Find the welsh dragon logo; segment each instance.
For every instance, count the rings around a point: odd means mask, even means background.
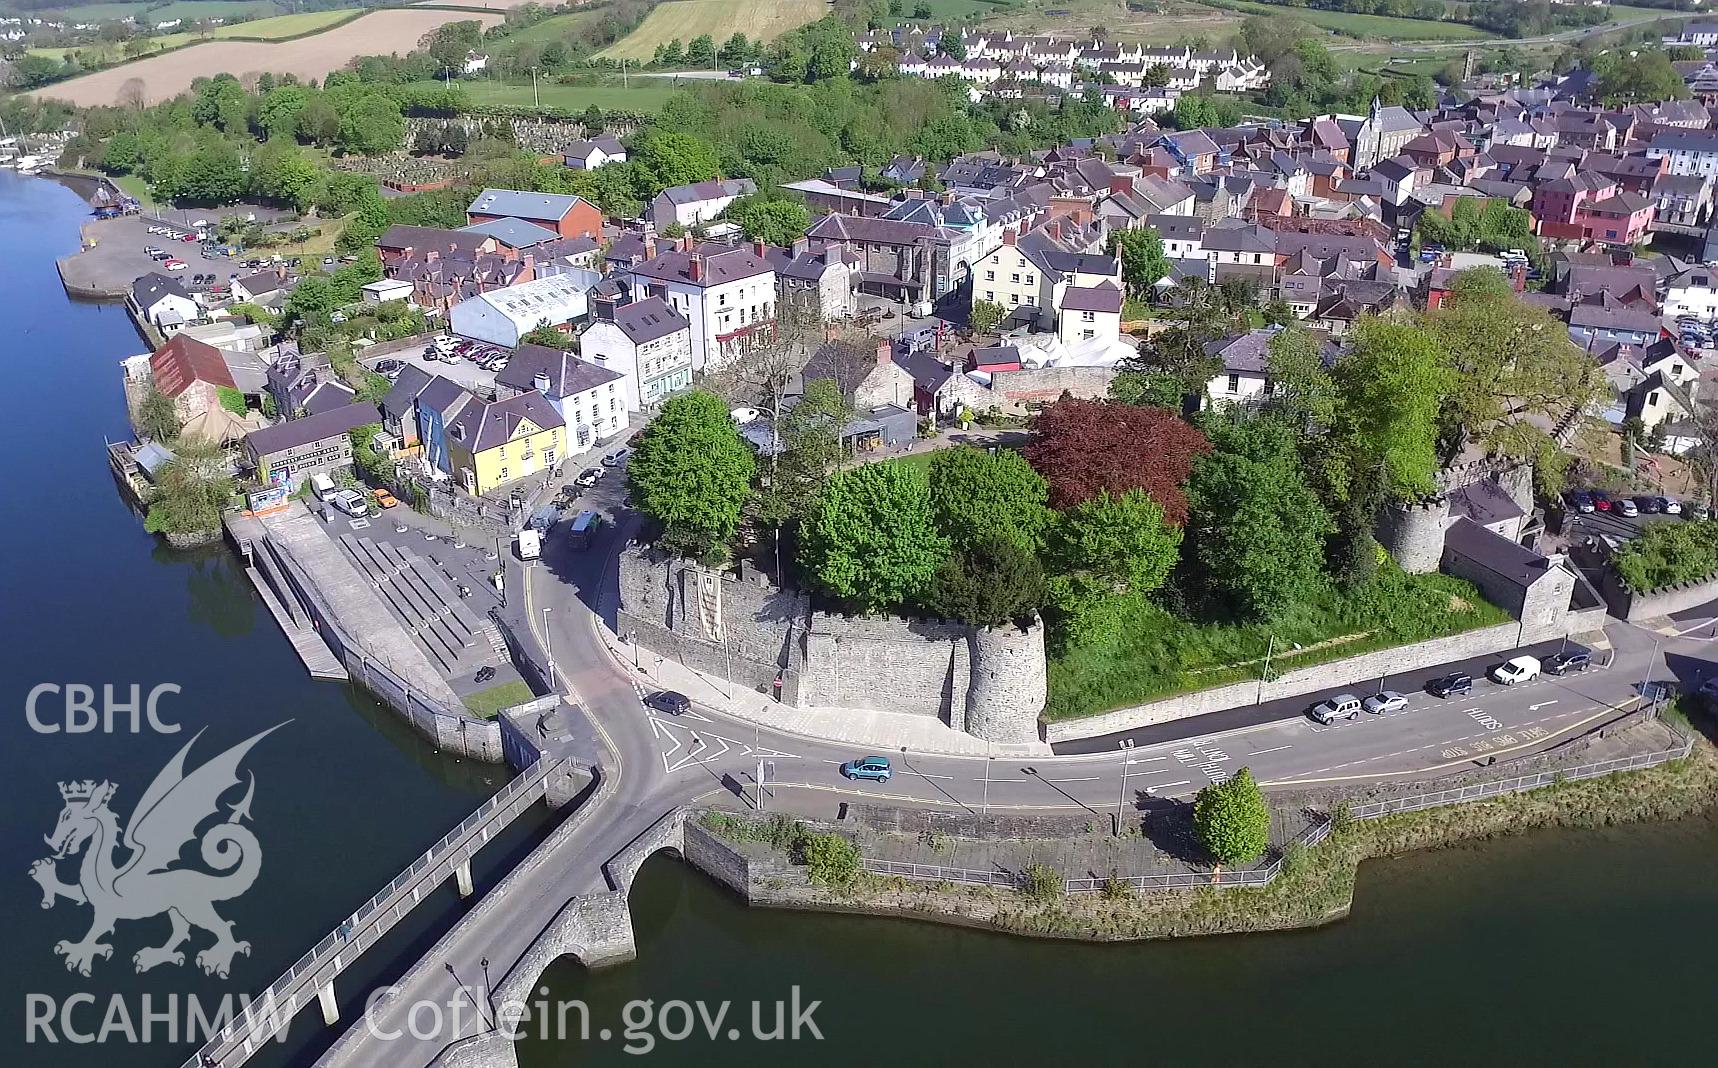
[[[94,959],[111,957],[113,947],[102,940],[113,933],[116,921],[146,919],[167,913],[172,930],[165,945],[140,949],[132,958],[139,973],[163,964],[184,965],[181,948],[195,927],[213,934],[215,943],[195,955],[203,972],[227,978],[235,954],[249,954],[250,943],[233,938],[233,925],[215,912],[214,903],[238,898],[253,885],[262,862],[259,842],[242,821],[248,819],[256,781],[251,775],[242,798],[230,806],[225,818],[199,833],[198,827],[221,813],[221,796],[240,783],[237,770],[247,752],[282,723],[235,746],[186,774],[184,760],[202,732],[189,740],[145,790],[122,834],[116,814],[108,807],[118,788],[107,780],[60,783],[64,805],[52,834],[44,839],[55,852],[33,863],[28,873],[44,890],[43,909],[52,908],[60,897],[92,908],[94,922],[82,942],[58,941],[54,952],[65,957],[68,969],[89,977]],[[75,885],[58,878],[59,863],[83,850]],[[195,840],[206,871],[180,865],[182,850]]]

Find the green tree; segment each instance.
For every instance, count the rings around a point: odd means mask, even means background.
[[[716,148],[708,142],[688,134],[653,127],[640,140],[635,149],[635,158],[658,188],[696,183],[715,177],[721,170]]]
[[[1191,507],[1189,529],[1193,550],[1208,588],[1228,601],[1239,615],[1268,620],[1312,595],[1321,580],[1326,536],[1332,529],[1331,517],[1303,474],[1294,434],[1275,419],[1252,418],[1242,413],[1207,420],[1206,431],[1214,449],[1195,461],[1187,492]]]
[[[1437,442],[1439,414],[1452,381],[1435,338],[1412,324],[1365,318],[1353,330],[1349,351],[1332,369],[1340,395],[1337,416],[1339,438],[1355,471],[1375,470],[1382,474],[1387,492],[1398,499],[1410,499],[1432,492],[1438,467]]]
[[[340,137],[342,126],[341,114],[325,94],[318,93],[312,96],[297,113],[297,134],[300,140],[326,147],[332,147]]]
[[[142,149],[138,136],[130,131],[121,131],[111,136],[103,147],[101,162],[102,169],[108,173],[121,175],[133,173],[141,161]]]
[[[1005,316],[1005,310],[999,303],[974,298],[969,318],[969,326],[975,335],[987,335],[993,332]]]
[[[268,142],[253,154],[249,179],[250,190],[253,195],[270,201],[289,204],[302,211],[309,207],[323,177],[322,169],[297,145],[287,140],[276,139]]]
[[[849,839],[838,833],[814,833],[805,835],[800,841],[799,850],[807,868],[807,875],[815,882],[830,886],[841,887],[850,885],[860,870],[858,847]]]
[[[801,530],[800,562],[811,583],[823,593],[868,613],[885,610],[920,600],[949,552],[948,541],[935,529],[926,472],[915,465],[884,461],[840,472],[829,479]]]
[[[218,532],[221,525],[221,515],[235,492],[224,451],[216,444],[199,437],[179,438],[174,445],[175,457],[159,470],[155,482],[156,495],[151,502],[144,524],[151,533],[194,534]]]
[[[377,156],[399,149],[404,143],[406,125],[398,103],[391,97],[381,93],[370,93],[346,109],[340,120],[338,140],[339,146],[344,152],[368,156]]]
[[[661,525],[665,547],[701,557],[726,548],[736,531],[743,506],[748,497],[755,468],[754,454],[740,437],[726,405],[712,393],[694,391],[669,398],[658,417],[642,433],[628,468],[628,485],[637,510]]]
[[[729,206],[725,213],[727,218],[739,223],[748,239],[778,246],[787,246],[804,234],[812,221],[811,214],[803,204],[785,199],[762,199],[752,196],[739,198]]]
[[[1247,767],[1242,767],[1230,779],[1203,787],[1196,796],[1194,804],[1194,827],[1200,842],[1214,859],[1230,865],[1247,863],[1261,856],[1268,847],[1271,817],[1270,811],[1260,788]]]
[[[574,351],[577,347],[577,341],[574,335],[548,324],[542,324],[523,334],[520,339],[522,344],[533,344],[564,351]]]
[[[157,442],[170,442],[177,438],[182,424],[175,401],[151,383],[140,402],[137,415],[138,428],[148,437]]]
[[[311,100],[312,90],[300,85],[284,85],[268,90],[257,102],[257,120],[267,139],[291,138],[299,134],[299,118]]]
[[[226,204],[237,200],[244,189],[245,175],[242,161],[233,145],[225,141],[217,141],[196,150],[184,163],[175,198],[209,204]]]
[[[288,297],[283,310],[283,319],[288,322],[310,325],[326,324],[331,314],[340,304],[331,279],[326,275],[314,274],[302,279]]]
[[[710,34],[702,34],[692,40],[687,48],[686,59],[689,64],[698,67],[706,68],[714,66],[717,61],[716,46]]]
[[[1129,293],[1137,299],[1146,299],[1150,297],[1157,282],[1169,274],[1170,264],[1164,252],[1161,236],[1154,228],[1112,230],[1109,241],[1110,253],[1120,258],[1123,280]]]
[[[1007,540],[1033,556],[1042,549],[1045,531],[1053,514],[1047,507],[1048,485],[1017,450],[1001,449],[994,453],[964,445],[934,453],[927,473],[934,525],[957,551],[970,551],[985,543]]]
[[[844,456],[842,434],[853,413],[835,381],[818,378],[807,383],[800,401],[783,412],[777,426],[777,448],[767,464],[768,473],[758,496],[759,514],[765,523],[776,528],[806,515]]]
[[[993,537],[962,551],[956,551],[939,567],[924,600],[926,607],[941,617],[980,626],[997,626],[1030,621],[1045,602],[1045,576],[1038,558],[1008,538]]]
[[[1272,385],[1270,400],[1272,407],[1285,414],[1291,424],[1310,431],[1328,428],[1334,421],[1337,403],[1337,388],[1324,359],[1323,344],[1306,329],[1292,323],[1273,336],[1268,345],[1268,378]]]

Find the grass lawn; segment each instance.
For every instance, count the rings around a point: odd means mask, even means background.
[[[1352,35],[1396,41],[1413,40],[1430,40],[1441,41],[1493,39],[1494,34],[1467,24],[1318,10],[1265,3],[1237,3],[1232,7],[1249,13],[1272,14],[1286,14],[1319,27]]]
[[[582,23],[591,21],[601,13],[592,9],[591,11],[576,11],[552,16],[528,28],[514,32],[506,38],[508,44],[514,46],[530,43],[544,44],[556,40],[562,39],[564,35]]]
[[[709,34],[718,47],[736,32],[745,33],[749,39],[769,41],[792,29],[823,17],[829,10],[824,0],[670,0],[655,7],[632,33],[599,54],[607,59],[651,60],[657,46],[678,39],[683,45],[704,34]]]
[[[474,693],[465,695],[462,700],[469,711],[481,718],[493,718],[504,709],[533,700],[535,696],[524,682],[515,680]]]
[[[150,193],[148,182],[140,176],[132,175],[114,177],[111,179],[123,192],[138,199],[140,203],[146,207],[154,207],[155,203]]]
[[[652,113],[660,110],[679,89],[670,82],[659,79],[639,80],[629,86],[575,86],[539,81],[536,98],[540,106],[582,111],[593,104],[604,110],[620,110]],[[474,104],[533,107],[533,88],[529,82],[521,84],[471,80],[461,86]]]
[[[942,452],[947,451],[945,447],[893,458],[881,462],[922,469],[928,472],[934,458]]]
[[[312,231],[320,231],[305,241],[296,243],[287,243],[265,247],[258,247],[254,250],[257,254],[276,255],[288,257],[325,257],[333,252],[336,243],[351,216],[308,220],[303,225]]]
[[[1485,600],[1471,583],[1441,574],[1409,576],[1390,566],[1366,591],[1349,595],[1330,590],[1269,624],[1189,623],[1148,602],[1125,612],[1107,641],[1064,649],[1050,660],[1047,720],[1066,720],[1183,693],[1261,676],[1274,637],[1270,673],[1274,679],[1296,668],[1503,622],[1511,617]]]

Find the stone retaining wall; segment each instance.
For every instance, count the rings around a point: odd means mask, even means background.
[[[1672,585],[1649,591],[1634,591],[1623,582],[1608,559],[1599,577],[1598,588],[1612,615],[1629,622],[1666,616],[1700,606],[1718,598],[1718,574],[1695,582]]]

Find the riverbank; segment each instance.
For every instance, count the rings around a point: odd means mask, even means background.
[[[687,825],[687,830],[715,843],[712,850],[693,851],[694,864],[741,895],[750,905],[907,918],[1048,938],[1099,941],[1128,941],[1276,931],[1321,926],[1349,915],[1361,862],[1549,829],[1593,829],[1646,821],[1665,821],[1704,813],[1718,807],[1718,752],[1709,740],[1696,736],[1690,756],[1650,768],[1573,782],[1560,782],[1528,792],[1365,820],[1355,820],[1338,808],[1328,836],[1317,845],[1290,844],[1282,854],[1279,875],[1266,886],[1253,888],[1207,885],[1193,890],[1134,892],[1116,884],[1094,893],[1068,894],[1021,889],[968,886],[859,873],[843,886],[815,883],[775,838],[730,815]],[[711,851],[722,855],[719,865],[705,859]]]

